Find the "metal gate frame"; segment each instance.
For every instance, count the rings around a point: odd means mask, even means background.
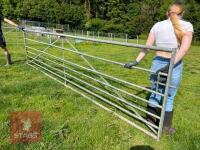
[[[160,140],[162,133],[163,123],[165,114],[165,110],[168,93],[168,90],[170,86],[170,82],[174,65],[175,55],[176,57],[177,48],[167,48],[152,46],[148,46],[136,44],[122,42],[103,40],[84,37],[53,33],[49,32],[37,31],[29,28],[23,30],[24,43],[24,47],[26,52],[26,56],[27,64],[39,70],[49,77],[53,79],[88,99],[100,107],[104,109],[123,120],[134,127],[138,129],[157,140]],[[171,55],[169,70],[168,74],[161,73],[160,72],[158,78],[161,74],[167,76],[167,81],[165,85],[165,92],[163,93],[149,89],[135,83],[131,83],[127,81],[111,76],[101,72],[97,71],[91,63],[86,58],[91,58],[108,63],[117,65],[124,66],[124,63],[118,62],[100,57],[95,56],[84,53],[79,51],[76,47],[69,39],[94,42],[106,44],[118,45],[127,47],[131,47],[145,49],[157,51],[162,51],[169,52],[173,55]],[[149,112],[133,103],[127,100],[121,95],[122,93],[147,104],[152,103],[148,101],[148,100],[126,91],[122,89],[116,87],[109,83],[107,79],[109,79],[121,83],[153,93],[157,94],[163,97],[163,101],[162,105],[151,104],[161,109],[161,114],[158,116]],[[90,97],[90,95],[95,97],[112,106],[131,117],[141,122],[147,126],[149,130],[144,127],[135,123],[129,119]],[[72,78],[105,94],[119,101],[124,107],[121,106],[91,91],[79,84],[67,78],[68,77]],[[85,67],[67,60],[64,54],[65,50],[66,51],[76,54],[82,58],[86,63],[88,67]],[[104,86],[104,90],[93,85],[66,72],[69,71],[78,74],[96,82]],[[41,34],[46,36],[49,38],[49,42],[45,42],[32,39],[27,37],[28,34]],[[159,119],[159,125],[157,126],[146,120],[138,111],[150,115],[155,118]],[[89,72],[97,75],[101,80],[95,78],[69,67],[66,64]],[[63,52],[62,57],[58,57],[52,54],[48,53],[48,49],[52,47]],[[44,45],[47,46],[43,49],[38,49],[31,46],[28,46],[28,42],[30,42]],[[145,68],[133,66],[132,69],[136,69],[147,72],[155,74],[153,71]],[[63,69],[56,68],[43,61],[44,60],[53,64],[57,65]],[[65,48],[64,44],[66,41],[71,48]],[[62,46],[55,45],[59,41],[61,40]],[[112,90],[114,95],[110,93],[107,89]],[[160,83],[157,83],[157,87]]]

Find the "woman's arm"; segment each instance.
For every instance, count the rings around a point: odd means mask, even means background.
[[[14,26],[17,27],[18,25],[12,21],[6,18],[4,18],[4,21],[9,24]]]
[[[134,66],[138,65],[139,62],[144,58],[148,51],[148,49],[142,49],[138,55],[136,59],[133,63],[128,63],[124,65],[125,68],[129,68],[130,69]],[[154,44],[155,40],[154,34],[150,32],[146,43],[146,46],[152,46]]]
[[[155,40],[154,34],[150,32],[146,43],[146,46],[152,46],[154,44]],[[142,49],[138,55],[136,59],[137,62],[139,62],[144,58],[148,51],[148,49]]]
[[[193,36],[193,33],[191,32],[186,32],[184,36],[183,37],[180,48],[176,55],[175,62],[175,64],[178,62],[182,59],[183,59],[183,58],[189,49],[191,45]]]

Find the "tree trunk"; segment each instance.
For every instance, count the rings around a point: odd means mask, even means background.
[[[91,16],[91,11],[90,0],[85,0],[85,6],[86,16],[87,22],[90,20]]]

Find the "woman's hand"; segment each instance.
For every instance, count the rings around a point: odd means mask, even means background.
[[[24,27],[19,25],[18,24],[17,29],[22,30],[24,30]]]
[[[130,69],[134,66],[138,65],[138,62],[136,61],[132,62],[130,62],[124,65],[124,68],[126,68]]]

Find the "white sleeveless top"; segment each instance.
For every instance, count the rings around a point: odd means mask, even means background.
[[[169,19],[162,21],[155,24],[152,28],[150,32],[154,34],[155,38],[155,45],[159,47],[173,48],[177,48],[178,46],[177,38],[176,37],[172,23],[170,19]],[[189,22],[183,20],[179,20],[180,22],[180,24],[184,32],[194,32],[193,25]]]

